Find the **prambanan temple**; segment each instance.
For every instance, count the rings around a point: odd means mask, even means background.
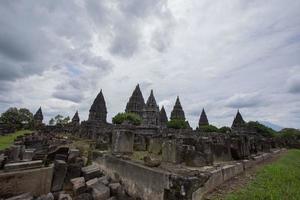
[[[96,200],[110,199],[183,200],[187,199],[199,200],[220,185],[255,165],[279,154],[286,145],[285,141],[271,137],[266,137],[246,123],[238,110],[231,126],[226,132],[206,132],[205,127],[209,126],[209,120],[204,108],[199,116],[198,128],[192,129],[189,125],[183,107],[178,96],[170,116],[170,120],[177,120],[186,121],[187,127],[179,129],[169,128],[168,123],[168,115],[163,107],[158,106],[152,89],[146,103],[138,84],[129,98],[124,112],[137,114],[141,119],[140,125],[136,125],[126,122],[119,124],[112,124],[107,121],[107,109],[104,95],[101,89],[90,108],[88,119],[81,122],[78,110],[74,115],[70,123],[65,126],[52,126],[43,124],[43,115],[40,107],[34,116],[35,125],[38,132],[16,140],[14,146],[4,152],[0,167],[10,173],[0,173],[0,178],[7,180],[6,185],[17,177],[11,171],[18,169],[18,173],[24,175],[23,182],[27,180],[27,175],[23,170],[31,165],[30,174],[31,186],[43,185],[42,189],[29,189],[37,196],[50,192],[63,198],[66,194],[61,192],[65,189],[64,185],[68,183],[72,185],[72,193],[68,198],[81,199],[89,197]],[[89,162],[85,162],[85,155],[67,145],[72,142],[64,137],[58,136],[62,133],[77,139],[77,141],[82,139],[91,141],[88,157]],[[28,188],[19,186],[20,191],[27,192]],[[40,166],[39,171],[34,171],[36,166]],[[8,188],[11,194],[17,194]],[[0,189],[0,198],[4,191]],[[35,181],[36,176],[41,178]],[[0,185],[6,184],[0,181]]]

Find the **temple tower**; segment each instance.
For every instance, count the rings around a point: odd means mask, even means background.
[[[43,115],[41,107],[40,107],[34,115],[33,117],[36,124],[42,124],[43,119]]]
[[[204,108],[203,108],[201,113],[198,125],[199,125],[199,129],[201,126],[205,126],[209,125],[208,119],[206,114]]]
[[[131,97],[130,97],[128,102],[126,106],[125,112],[130,113],[135,113],[139,115],[143,118],[144,111],[145,107],[145,104],[143,96],[139,86],[139,84],[138,84],[133,92]]]
[[[176,119],[185,120],[185,115],[183,110],[178,96],[177,97],[175,104],[171,113],[171,117],[170,118],[171,120]]]
[[[144,111],[143,122],[144,125],[153,125],[158,126],[160,123],[159,112],[159,108],[156,102],[155,98],[153,94],[153,90],[151,90],[150,94],[146,103]]]
[[[105,100],[101,90],[100,92],[95,99],[89,111],[89,116],[88,121],[98,121],[104,123],[106,123],[107,114],[107,110]]]
[[[167,125],[168,119],[166,112],[164,108],[164,107],[163,105],[160,111],[160,123],[162,127],[165,127]]]
[[[80,120],[79,115],[77,110],[73,117],[71,123],[75,125],[79,125],[80,124]]]
[[[234,119],[231,127],[232,131],[237,132],[243,132],[245,128],[246,123],[243,119],[242,115],[240,114],[239,110],[238,110],[236,115]]]

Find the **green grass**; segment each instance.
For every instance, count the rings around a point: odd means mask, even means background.
[[[289,150],[288,153],[283,156],[278,160],[271,164],[267,165],[263,167],[258,171],[255,179],[248,184],[245,188],[230,194],[225,197],[226,200],[300,200],[300,150]]]
[[[15,138],[16,138],[21,135],[23,135],[27,133],[31,133],[33,131],[27,130],[21,130],[19,131],[18,131],[14,133],[9,134],[4,136],[0,136],[0,150],[4,149],[8,147],[12,144],[13,144]]]

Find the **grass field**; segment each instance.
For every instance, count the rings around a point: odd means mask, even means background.
[[[18,136],[23,135],[27,133],[28,133],[32,132],[28,130],[20,130],[22,131],[18,131],[14,133],[3,136],[0,136],[0,150],[4,149],[8,147],[13,143],[14,139]]]
[[[260,169],[257,173],[256,178],[245,187],[245,188],[230,194],[225,197],[226,200],[300,200],[300,150],[289,150],[286,154],[279,159],[273,163],[265,166]]]

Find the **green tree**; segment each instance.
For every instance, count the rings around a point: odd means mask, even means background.
[[[70,119],[70,118],[69,116],[65,117],[59,114],[57,115],[53,118],[50,119],[49,124],[52,125],[65,125],[69,123]]]
[[[180,119],[173,119],[167,122],[167,127],[169,128],[180,129],[184,129],[189,127],[188,122],[184,120]]]
[[[117,115],[112,118],[112,122],[115,124],[121,124],[126,121],[127,121],[132,124],[135,125],[140,125],[142,121],[141,117],[138,115],[134,113],[118,113]]]
[[[29,128],[29,129],[33,127],[33,115],[28,109],[24,108],[19,109],[15,107],[12,107],[8,109],[8,110],[1,114],[0,121],[9,125],[9,126],[14,128],[18,130],[24,128]]]
[[[203,126],[200,126],[199,129],[204,132],[217,132],[220,130],[218,128],[212,125],[207,125]]]
[[[260,122],[249,121],[246,125],[248,129],[256,131],[257,133],[263,136],[268,137],[274,137],[277,133],[276,131],[264,125],[259,123]]]
[[[231,132],[231,128],[226,126],[222,126],[224,127],[219,128],[219,132],[226,133],[230,133]]]

